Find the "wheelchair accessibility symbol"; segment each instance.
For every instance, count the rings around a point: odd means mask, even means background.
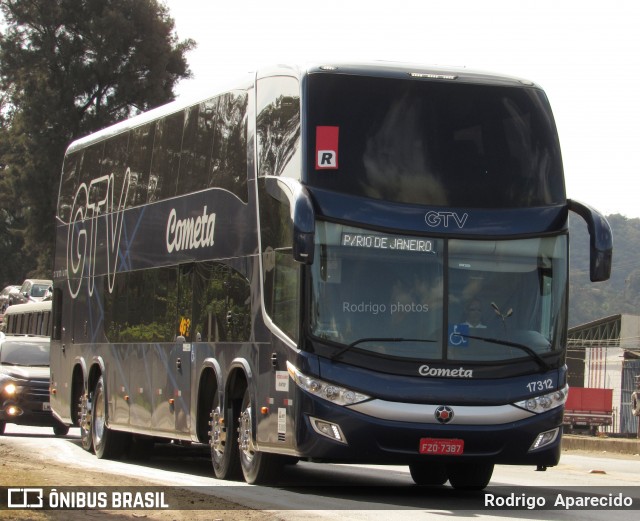
[[[449,326],[449,335],[448,339],[450,346],[468,346],[468,342],[469,326],[466,324],[453,324]]]

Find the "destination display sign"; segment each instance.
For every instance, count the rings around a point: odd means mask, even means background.
[[[435,253],[433,241],[425,238],[405,237],[401,236],[359,233],[343,232],[341,239],[341,246],[389,250],[408,251],[428,253]]]

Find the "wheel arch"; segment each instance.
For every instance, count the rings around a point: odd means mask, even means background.
[[[222,399],[224,399],[224,384],[221,367],[218,361],[212,358],[208,358],[204,362],[199,374],[196,408],[196,435],[199,442],[208,443],[210,415],[212,410],[215,392],[219,390],[222,394]]]
[[[236,401],[238,400],[241,402],[243,398],[245,389],[251,386],[253,382],[253,373],[247,359],[238,358],[233,361],[230,368],[225,387],[225,394],[228,400]]]
[[[106,373],[106,366],[102,357],[94,357],[91,363],[88,374],[87,383],[87,389],[91,392],[95,387],[99,378]],[[104,383],[106,389],[106,380]]]
[[[253,373],[247,359],[235,359],[232,363],[226,379],[224,402],[226,411],[231,410],[234,418],[238,418],[240,414],[244,394],[246,389],[252,387],[253,379]]]
[[[71,420],[75,426],[79,426],[79,418],[78,403],[81,397],[87,388],[86,385],[86,381],[87,369],[85,359],[78,357],[74,362],[71,380],[71,393],[69,405],[70,411],[69,411]]]

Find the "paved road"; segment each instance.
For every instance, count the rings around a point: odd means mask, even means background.
[[[280,518],[291,520],[331,519],[340,521],[383,518],[388,521],[450,516],[463,520],[480,517],[490,519],[532,519],[611,520],[612,509],[602,510],[563,509],[564,503],[577,496],[590,498],[600,494],[633,498],[633,507],[614,512],[617,521],[636,519],[640,516],[640,456],[606,457],[602,455],[564,454],[559,466],[540,473],[529,467],[497,466],[490,487],[483,492],[461,493],[448,487],[423,488],[414,486],[406,467],[386,466],[325,465],[302,462],[286,468],[277,487],[260,487],[213,479],[207,452],[197,448],[168,445],[158,445],[152,459],[142,463],[99,460],[80,448],[77,428],[64,438],[54,438],[50,429],[24,428],[7,425],[6,435],[0,438],[0,443],[14,444],[48,458],[71,463],[80,471],[84,468],[141,478],[151,485],[168,485],[192,488],[257,509],[275,511]],[[558,501],[558,495],[561,503],[553,510],[539,508],[539,503],[544,500],[547,507]],[[521,509],[507,510],[509,502],[520,501]],[[496,508],[484,510],[483,505],[491,500]],[[535,504],[537,508],[527,509]]]

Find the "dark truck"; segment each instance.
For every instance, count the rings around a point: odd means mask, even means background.
[[[568,397],[565,405],[564,420],[564,431],[568,433],[579,432],[583,433],[586,431],[595,436],[600,426],[608,426],[612,425],[613,412],[612,411],[612,389],[570,387]]]

